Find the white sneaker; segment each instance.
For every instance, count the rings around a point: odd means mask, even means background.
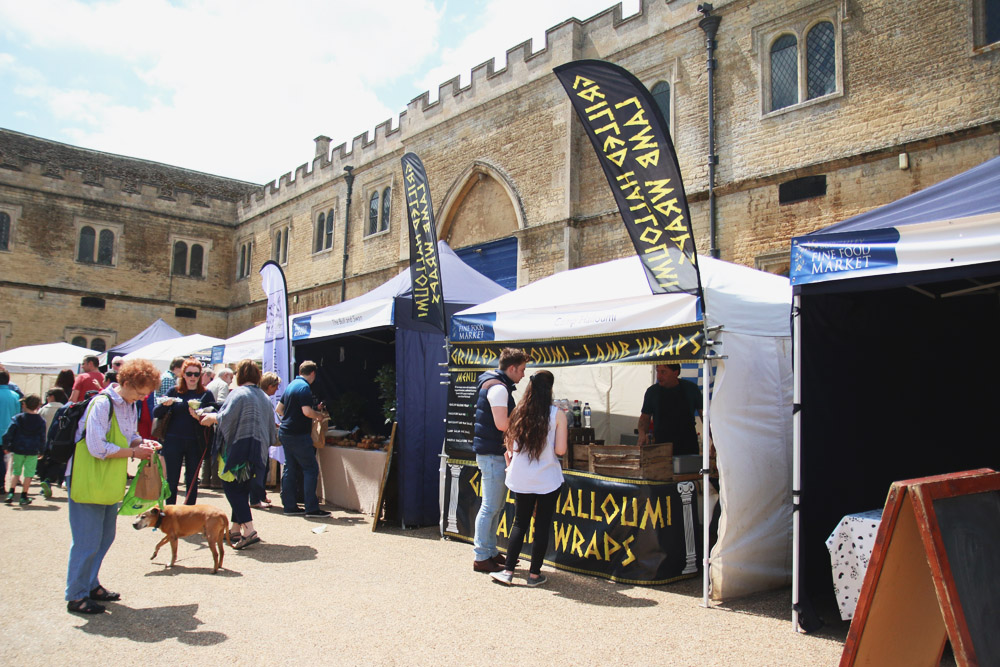
[[[504,570],[504,571],[490,573],[491,578],[498,582],[510,585],[512,584],[513,576],[513,572]]]

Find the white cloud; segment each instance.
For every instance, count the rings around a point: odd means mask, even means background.
[[[454,48],[446,49],[441,53],[441,64],[420,77],[421,85],[430,91],[431,100],[438,98],[438,85],[457,76],[461,76],[461,85],[468,85],[472,68],[494,58],[494,70],[500,70],[506,66],[506,51],[527,40],[532,39],[531,52],[537,52],[545,47],[545,31],[572,17],[584,20],[615,5],[611,0],[549,0],[542,2],[535,0],[489,0],[483,13],[469,17],[478,27],[473,27]],[[633,15],[639,9],[639,0],[623,0],[622,5],[623,16]]]
[[[11,86],[10,120],[45,115],[61,129],[61,135],[47,138],[256,182],[267,182],[313,158],[313,137],[322,134],[332,137],[335,145],[352,139],[402,112],[406,101],[426,89],[436,98],[439,83],[460,74],[466,84],[471,68],[498,54],[497,68],[502,67],[504,50],[535,36],[534,50],[544,46],[544,30],[574,15],[584,19],[610,5],[610,0],[488,1],[479,9],[453,2],[453,14],[466,13],[459,25],[470,25],[467,34],[442,34],[447,7],[442,0],[384,0],[378,4],[308,0],[277,4],[266,0],[107,0],[95,3],[82,0],[0,0],[0,31],[7,45],[0,55],[0,73]],[[397,99],[380,99],[376,91],[395,93]],[[635,12],[639,0],[625,6],[625,15]],[[51,61],[62,64],[58,72],[44,69]],[[108,79],[117,86],[100,87]]]

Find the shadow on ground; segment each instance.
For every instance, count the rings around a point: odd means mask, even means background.
[[[108,613],[87,617],[85,624],[78,628],[86,633],[112,638],[120,638],[143,643],[156,643],[171,639],[175,639],[185,644],[197,646],[209,646],[219,644],[227,640],[228,636],[220,632],[208,631],[200,632],[196,629],[204,623],[195,617],[200,605],[194,604],[177,606],[134,609],[119,603],[107,604]]]

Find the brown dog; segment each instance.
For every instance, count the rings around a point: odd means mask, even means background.
[[[224,555],[223,540],[233,546],[228,530],[229,522],[226,513],[216,507],[205,505],[167,505],[162,512],[156,507],[140,515],[133,525],[136,530],[148,527],[161,530],[165,535],[156,546],[151,560],[156,557],[160,548],[169,541],[171,546],[172,556],[169,567],[173,567],[177,557],[177,543],[179,538],[201,533],[205,535],[212,553],[215,573],[222,567]]]

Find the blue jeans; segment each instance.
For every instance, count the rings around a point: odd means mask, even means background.
[[[503,455],[477,455],[476,459],[481,475],[481,490],[482,502],[475,521],[474,552],[476,562],[495,557],[499,552],[496,546],[497,531],[506,493],[505,478],[506,461]]]
[[[104,558],[115,538],[117,514],[120,504],[104,505],[85,503],[78,503],[68,498],[68,509],[72,540],[69,558],[65,599],[71,601],[88,598],[91,591],[100,586],[98,575]],[[65,481],[68,495],[72,479],[68,476]]]
[[[300,476],[303,480],[304,496],[304,507],[306,512],[318,511],[319,507],[318,499],[316,494],[319,472],[319,468],[315,450],[310,434],[279,434],[279,438],[284,449],[286,461],[282,476],[281,498],[284,511],[295,511],[297,507],[296,497],[296,481]]]

